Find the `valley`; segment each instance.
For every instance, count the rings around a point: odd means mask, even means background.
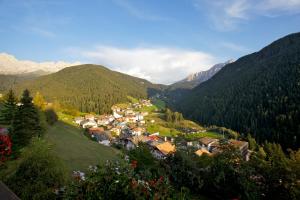
[[[87,64],[68,67],[54,73],[46,74],[1,75],[0,116],[1,158],[3,163],[0,176],[15,191],[22,191],[15,183],[24,169],[36,173],[33,166],[38,162],[50,167],[51,173],[56,173],[61,180],[54,180],[63,187],[52,186],[66,198],[80,195],[80,191],[85,191],[87,196],[96,194],[97,184],[117,184],[121,192],[128,192],[137,199],[139,190],[150,192],[141,194],[147,199],[153,190],[158,195],[165,195],[173,199],[181,199],[185,196],[189,199],[199,199],[244,196],[254,199],[259,198],[262,193],[269,197],[279,188],[285,191],[276,193],[284,198],[298,195],[297,191],[299,179],[296,175],[299,164],[299,97],[300,92],[299,49],[300,34],[296,33],[282,38],[259,51],[236,60],[214,65],[210,70],[198,73],[187,79],[170,85],[156,84],[146,80],[111,70],[103,66]],[[100,197],[111,195],[115,197],[115,191],[101,186]],[[275,184],[276,180],[284,180],[285,186]],[[44,174],[42,166],[39,171]],[[246,188],[250,184],[254,188]],[[92,186],[87,189],[85,184]],[[273,190],[266,190],[269,186]],[[63,191],[66,185],[67,192]],[[236,189],[237,184],[241,189]]]

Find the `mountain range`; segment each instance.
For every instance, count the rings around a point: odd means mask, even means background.
[[[216,64],[209,69],[205,71],[202,71],[191,74],[187,77],[186,78],[171,85],[169,87],[170,90],[179,89],[191,89],[206,81],[216,74],[219,71],[226,65],[231,63],[235,61],[232,60],[228,60],[227,62]]]
[[[2,72],[15,75],[0,75],[0,81],[1,85],[0,92],[13,87],[19,95],[23,89],[28,88],[34,93],[38,91],[42,93],[48,101],[57,101],[85,112],[93,112],[102,113],[109,112],[112,104],[127,101],[128,96],[139,98],[144,98],[156,95],[166,101],[169,107],[183,113],[185,117],[192,119],[206,125],[213,125],[224,126],[240,132],[245,135],[251,133],[261,143],[267,140],[280,143],[285,147],[300,147],[300,34],[296,33],[287,36],[276,41],[259,51],[242,57],[234,62],[230,61],[213,66],[210,70],[194,74],[170,86],[155,84],[148,81],[111,70],[99,65],[80,65],[64,68],[63,64],[50,69],[55,73],[48,74],[50,67],[31,67],[26,71],[28,76],[17,76],[18,67],[14,71],[4,70],[9,68],[1,67]],[[7,63],[15,63],[15,59],[5,59],[13,61]],[[43,69],[37,73],[33,72]],[[45,72],[47,75],[40,75]]]
[[[5,53],[0,53],[0,74],[18,75],[26,73],[33,73],[37,74],[42,75],[49,73],[56,72],[66,67],[72,66],[81,64],[79,62],[70,63],[62,61],[52,62],[35,62],[27,60],[19,60],[12,55]]]

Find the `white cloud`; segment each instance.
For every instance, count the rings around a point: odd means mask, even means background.
[[[214,64],[217,63],[217,59],[213,56],[204,52],[172,48],[162,47],[151,47],[143,48],[145,47],[133,48],[121,48],[109,46],[97,46],[94,50],[76,49],[69,49],[68,52],[82,57],[93,63],[101,64],[111,69],[139,77],[147,79],[155,83],[160,83],[169,84],[184,78],[189,74],[207,69]]]
[[[246,0],[238,0],[238,1],[231,2],[233,3],[225,7],[225,13],[230,17],[235,18],[246,19],[247,17],[247,16],[246,12],[249,7],[249,6]]]
[[[80,64],[80,62],[76,62],[72,63],[62,61],[52,62],[53,61],[47,62],[36,62],[28,60],[19,60],[17,59],[12,55],[4,53],[0,53],[0,74],[17,74],[33,72],[38,70],[42,70],[46,72],[55,72],[64,68],[67,67]]]
[[[208,12],[208,16],[211,20],[213,22],[213,26],[218,30],[223,31],[229,31],[234,30],[242,23],[252,19],[258,16],[273,17],[284,15],[288,15],[293,14],[300,13],[300,0],[213,0],[215,1],[207,0],[195,0],[194,4],[196,9],[199,9],[204,3]]]

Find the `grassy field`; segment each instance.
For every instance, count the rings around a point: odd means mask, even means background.
[[[53,126],[48,128],[45,138],[53,147],[54,152],[66,163],[70,170],[80,170],[85,171],[89,165],[94,165],[99,163],[103,163],[107,160],[112,160],[118,158],[119,151],[111,147],[107,147],[99,144],[91,140],[82,134],[82,130],[76,127],[70,125],[60,121]]]
[[[163,101],[157,98],[154,98],[152,101],[153,104],[160,110],[162,110],[166,108],[166,103]]]
[[[188,134],[185,136],[186,138],[191,140],[200,138],[205,137],[207,137],[219,139],[223,138],[223,135],[216,132],[208,131],[206,132],[202,132],[204,133],[200,132],[200,133]]]

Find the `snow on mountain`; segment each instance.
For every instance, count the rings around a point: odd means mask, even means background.
[[[48,72],[49,73],[58,71],[66,67],[67,67],[80,64],[80,62],[79,62],[70,63],[62,61],[52,62],[36,62],[28,60],[19,60],[12,55],[5,53],[0,53],[0,74],[19,74],[30,73],[38,71]]]
[[[173,84],[171,86],[172,89],[181,88],[191,88],[195,87],[201,83],[208,80],[209,79],[213,76],[226,65],[235,61],[231,60],[229,60],[229,61],[222,63],[217,64],[213,66],[208,70],[206,71],[202,71],[195,73],[191,74],[184,79]]]

